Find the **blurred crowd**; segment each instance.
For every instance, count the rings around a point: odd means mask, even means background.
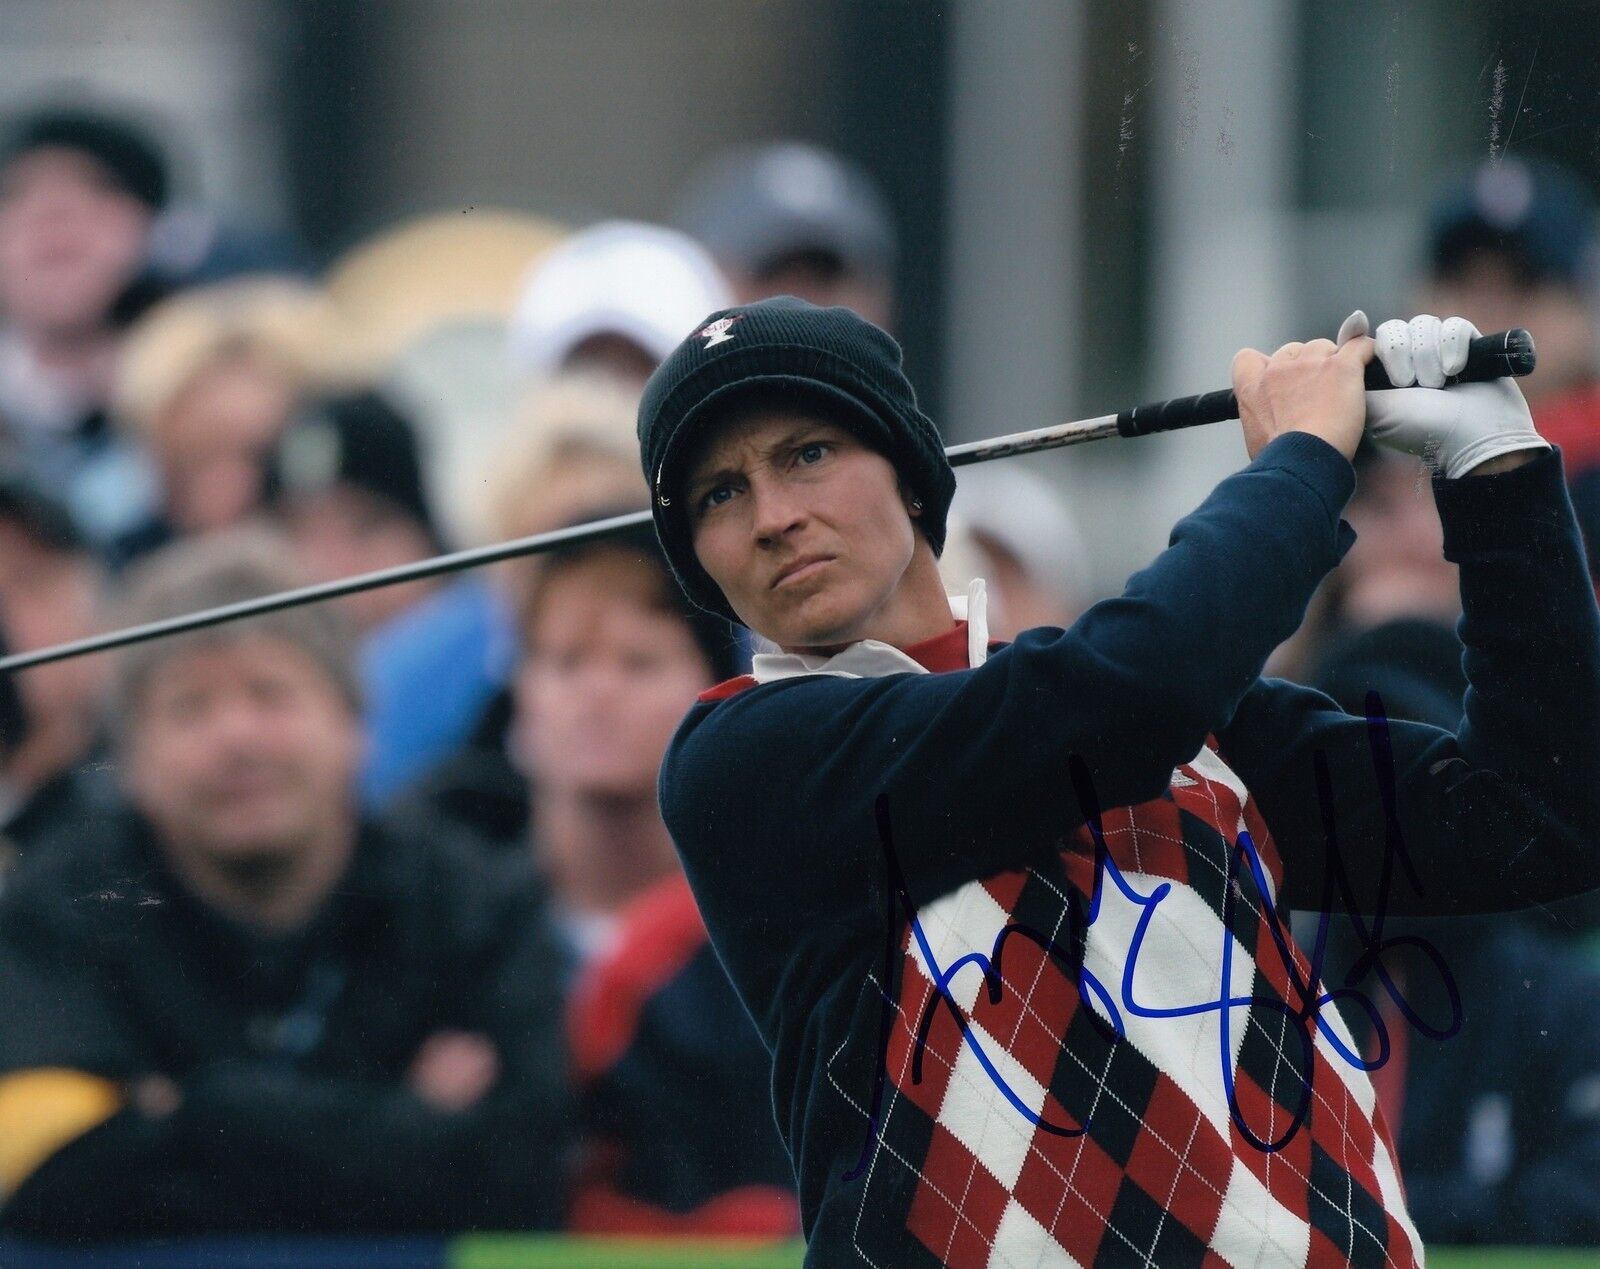
[[[646,528],[476,570],[436,575],[0,677],[0,1232],[67,1242],[197,1233],[554,1230],[793,1237],[801,1228],[792,1175],[769,1095],[770,1060],[712,950],[657,809],[657,774],[668,739],[694,697],[746,668],[752,636],[684,599]],[[516,213],[441,216],[393,226],[320,269],[300,246],[177,208],[164,143],[128,109],[55,102],[5,122],[0,134],[0,649],[13,653],[646,508],[633,416],[651,370],[715,308],[776,293],[845,305],[893,331],[897,239],[893,211],[860,167],[813,145],[775,141],[711,156],[655,224],[615,220],[575,228]],[[1462,993],[1461,1034],[1398,1046],[1374,1081],[1398,1128],[1410,1210],[1428,1242],[1600,1242],[1600,908],[1585,898],[1553,911],[1391,923],[1438,947]],[[1600,548],[1600,246],[1591,191],[1563,170],[1510,158],[1451,177],[1430,209],[1416,310],[1535,332],[1540,368],[1524,385],[1540,432],[1559,447],[1588,543]],[[1363,448],[1350,519],[1360,539],[1268,671],[1316,685],[1349,710],[1461,725],[1460,602],[1422,465]],[[942,566],[952,591],[985,577],[994,637],[1071,621],[1097,597],[1071,506],[1025,459],[963,469]],[[1324,972],[1330,982],[1373,971],[1335,936]]]

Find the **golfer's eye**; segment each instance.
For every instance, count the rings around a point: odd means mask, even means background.
[[[698,510],[702,512],[723,504],[731,497],[733,491],[731,485],[724,483],[713,486],[703,494],[698,503]]]
[[[806,444],[799,449],[798,454],[799,461],[803,464],[810,465],[819,462],[831,447],[827,442],[815,441]]]

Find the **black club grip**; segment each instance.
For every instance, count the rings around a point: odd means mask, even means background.
[[[1178,398],[1136,407],[1117,415],[1117,431],[1124,436],[1140,436],[1238,418],[1239,410],[1233,391],[1225,389],[1194,396]],[[1461,373],[1446,380],[1446,385],[1462,382],[1479,382],[1504,377],[1521,377],[1531,373],[1536,365],[1535,344],[1529,331],[1519,328],[1477,337],[1470,343],[1467,361]],[[1365,385],[1370,391],[1392,388],[1381,363],[1375,359],[1365,369]]]

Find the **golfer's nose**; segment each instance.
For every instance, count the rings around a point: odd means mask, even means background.
[[[751,495],[753,502],[753,532],[758,539],[764,542],[778,541],[802,525],[806,517],[805,508],[793,490],[782,481],[757,481],[752,485]]]

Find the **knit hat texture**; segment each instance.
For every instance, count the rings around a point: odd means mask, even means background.
[[[685,465],[715,426],[756,408],[793,409],[817,413],[849,429],[885,456],[924,506],[917,522],[937,556],[942,550],[955,477],[937,429],[917,405],[915,391],[903,372],[901,348],[890,335],[844,307],[821,307],[787,295],[715,312],[671,353],[647,383],[640,405],[638,427],[642,465],[650,486],[656,530],[674,574],[695,604],[737,621],[723,594],[696,559],[684,491]]]

